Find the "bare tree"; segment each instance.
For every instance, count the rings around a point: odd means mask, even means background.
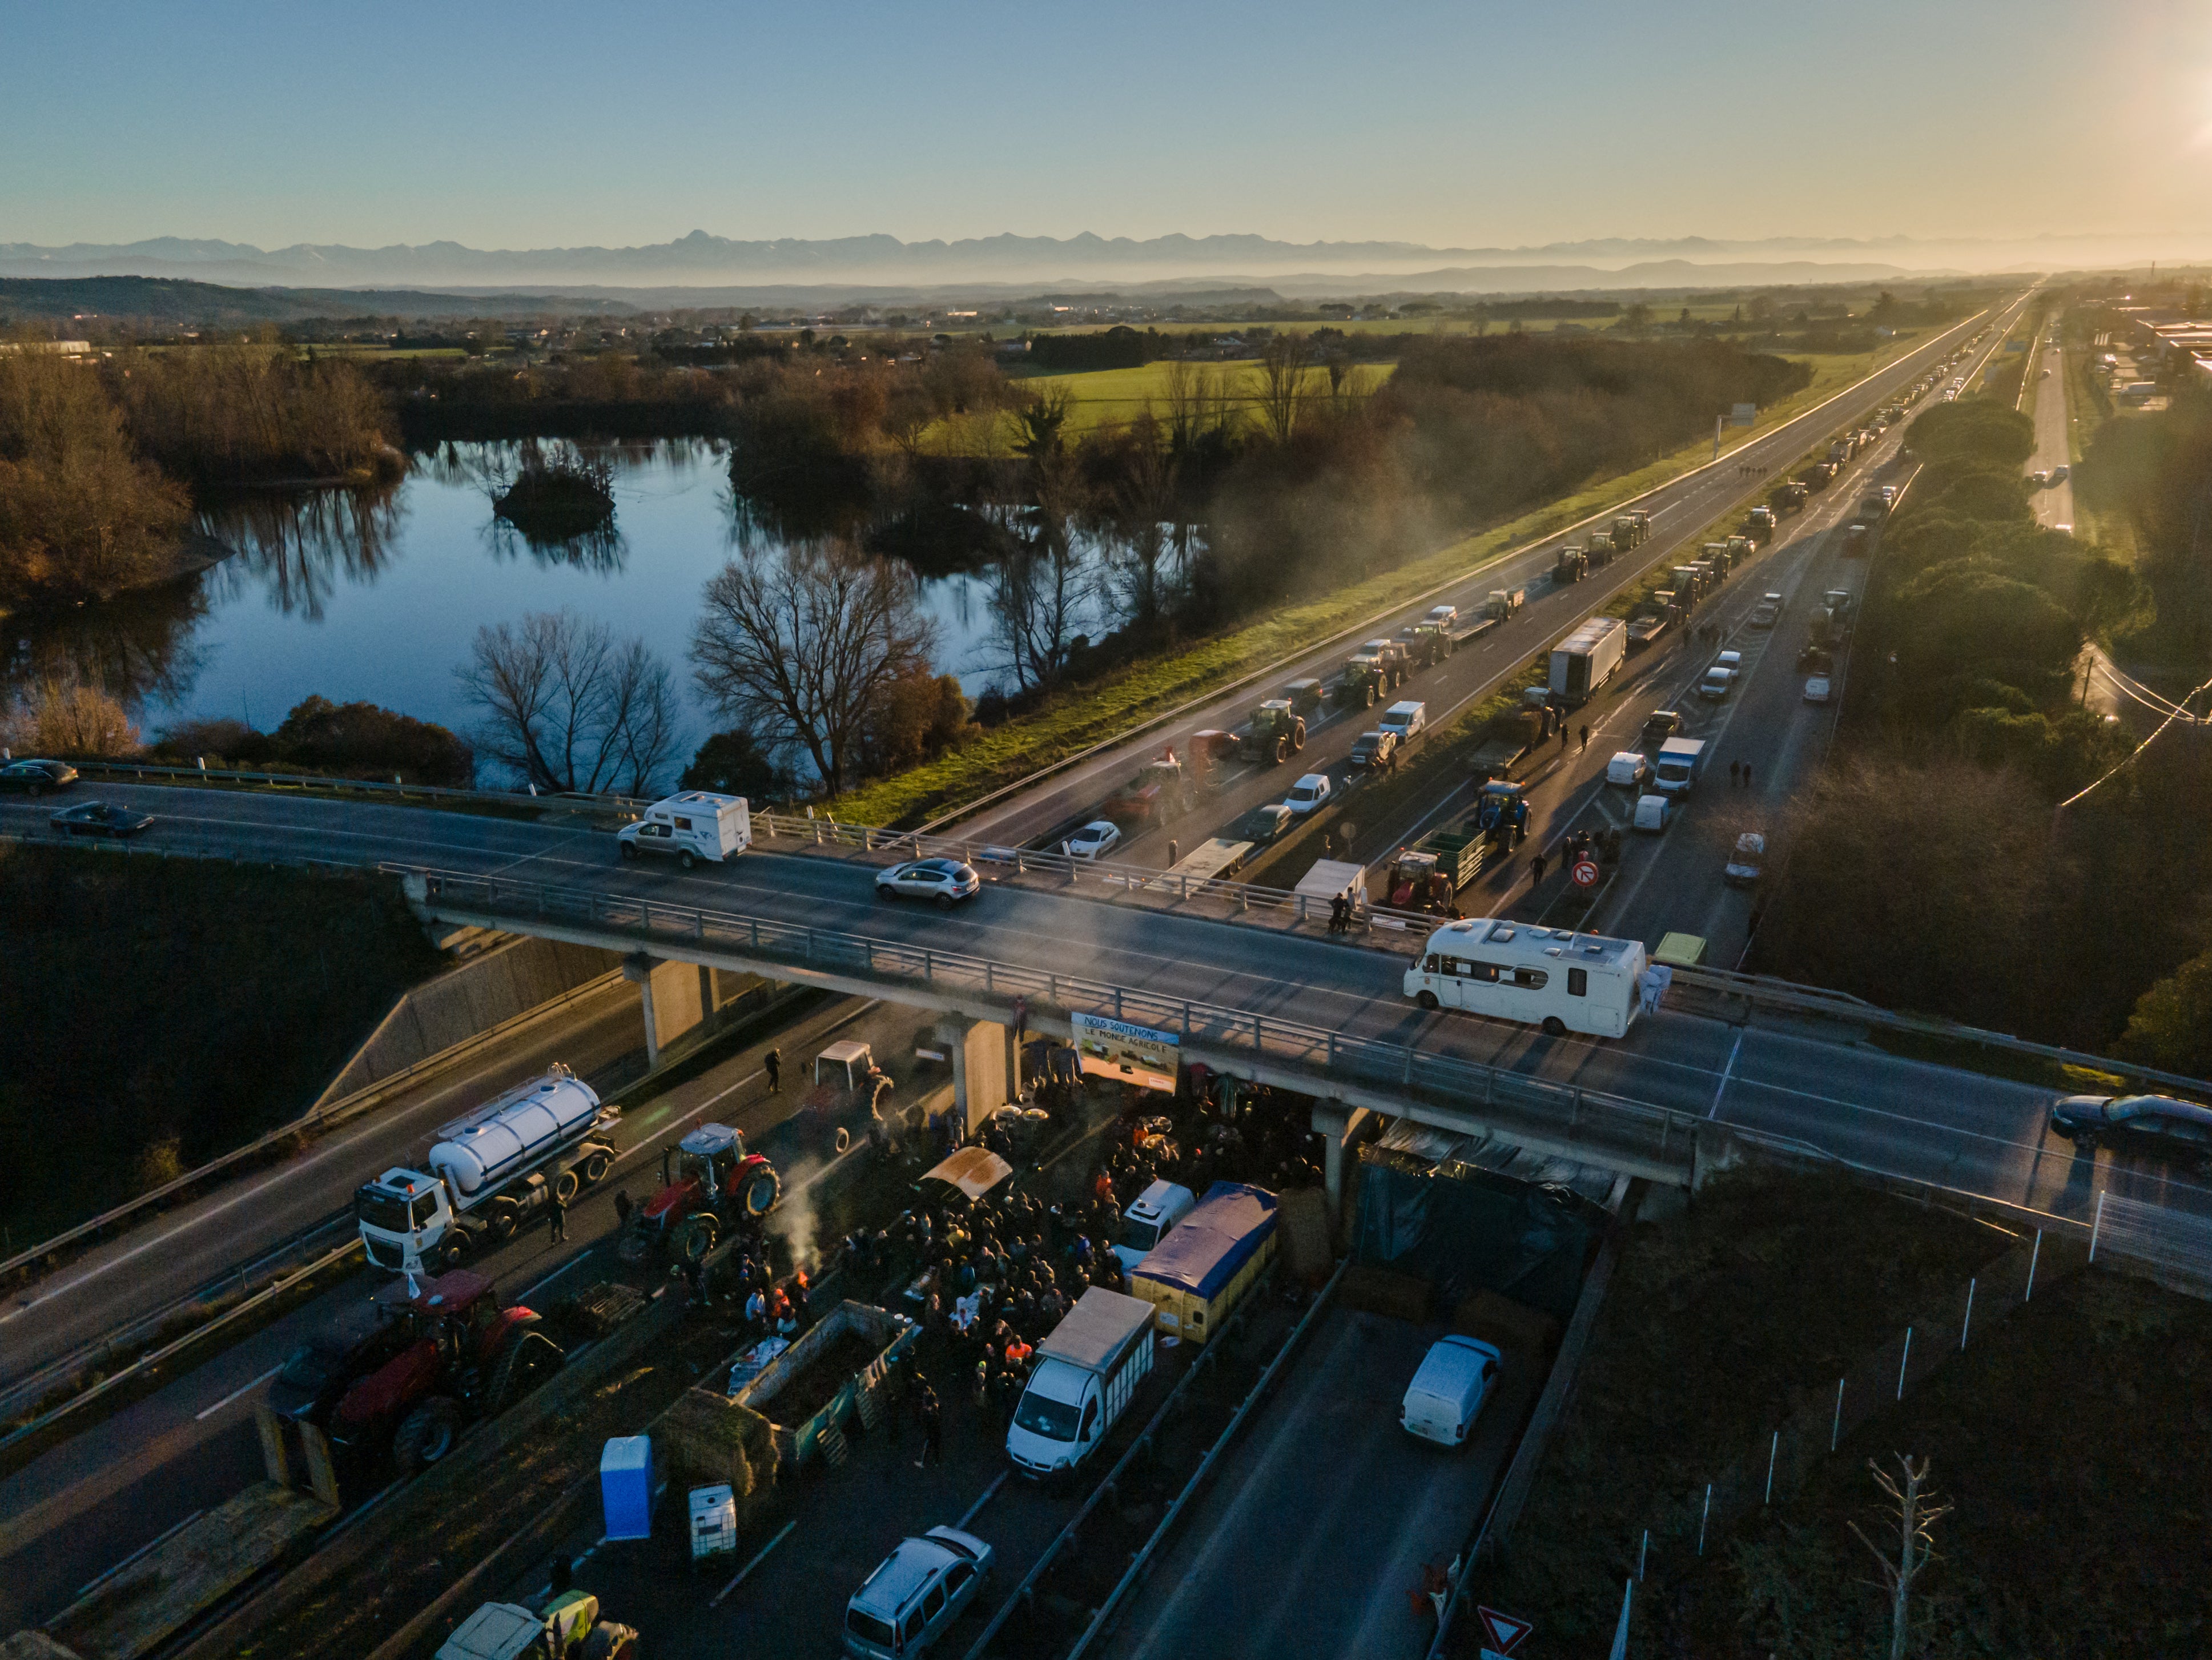
[[[58,756],[118,756],[131,753],[140,747],[140,733],[120,702],[99,685],[67,672],[42,678],[21,698],[0,728],[14,749]]]
[[[724,714],[777,749],[799,748],[833,796],[854,776],[868,714],[893,683],[927,666],[935,627],[917,608],[915,579],[902,566],[870,557],[843,542],[796,545],[781,556],[763,551],[727,563],[705,587],[705,610],[695,628],[690,652],[696,682]]]
[[[1255,398],[1264,431],[1279,446],[1290,443],[1304,400],[1311,359],[1311,342],[1306,334],[1291,332],[1273,334],[1262,344],[1258,365],[1259,389]]]
[[[1000,661],[1024,690],[1052,685],[1064,671],[1079,618],[1091,596],[1092,581],[1082,569],[1073,538],[1075,520],[1085,504],[1081,477],[1064,459],[1055,458],[1036,468],[1035,504],[1026,512],[1018,546],[1001,562],[990,599],[996,641],[1005,654]]]
[[[1172,453],[1164,453],[1157,445],[1147,444],[1137,453],[1109,505],[1112,548],[1109,556],[1118,595],[1132,623],[1146,630],[1158,624],[1174,598],[1174,562],[1187,548],[1179,521],[1178,465]]]
[[[1909,1456],[1897,1455],[1904,1479],[1901,1483],[1870,1458],[1868,1464],[1894,1514],[1898,1537],[1895,1560],[1852,1520],[1849,1527],[1875,1556],[1893,1606],[1889,1660],[1905,1660],[1908,1644],[1910,1595],[1914,1580],[1936,1559],[1932,1535],[1935,1524],[1956,1507],[1948,1504],[1937,1504],[1925,1488],[1931,1461],[1924,1457],[1916,1465]]]
[[[648,794],[653,776],[678,751],[680,719],[670,668],[640,637],[618,642],[606,624],[565,611],[528,614],[520,623],[479,627],[469,664],[456,671],[469,700],[484,713],[477,739],[482,751],[534,787],[558,793]]]

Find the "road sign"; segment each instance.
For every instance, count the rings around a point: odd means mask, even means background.
[[[1586,858],[1578,860],[1571,866],[1571,878],[1576,885],[1586,889],[1595,885],[1601,879],[1601,868],[1595,861]]]
[[[1733,405],[1729,423],[1740,427],[1748,427],[1756,424],[1757,407],[1755,404],[1740,403]]]
[[[1478,1605],[1477,1612],[1488,1639],[1489,1646],[1501,1656],[1510,1656],[1514,1649],[1533,1630],[1533,1623],[1505,1614],[1485,1606]]]

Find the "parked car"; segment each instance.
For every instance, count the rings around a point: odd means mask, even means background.
[[[1387,768],[1393,762],[1400,745],[1396,733],[1378,731],[1363,733],[1355,741],[1349,757],[1350,764],[1355,767]]]
[[[1803,691],[1803,701],[1808,703],[1826,703],[1832,699],[1832,684],[1830,678],[1823,675],[1813,675],[1807,679]]]
[[[1740,651],[1734,649],[1727,649],[1719,653],[1715,660],[1716,666],[1731,670],[1732,674],[1741,672],[1742,666],[1742,656]]]
[[[1660,709],[1649,714],[1642,727],[1641,736],[1646,743],[1661,743],[1679,733],[1684,723],[1684,717],[1677,711]]]
[[[1608,762],[1605,781],[1609,785],[1628,787],[1640,792],[1649,776],[1650,769],[1647,759],[1640,751],[1623,751],[1614,754]]]
[[[2067,481],[2070,477],[2070,466],[2066,464],[2060,464],[2051,470],[2051,479],[2054,483]]]
[[[1300,777],[1291,789],[1283,804],[1294,814],[1304,816],[1324,806],[1331,796],[1331,781],[1326,774],[1311,773]]]
[[[1706,671],[1697,689],[1700,696],[1715,701],[1725,699],[1729,696],[1735,676],[1735,670],[1716,665]]]
[[[2188,1164],[2201,1173],[2212,1173],[2212,1107],[2170,1097],[2152,1095],[2128,1096],[2072,1095],[2059,1098],[2051,1110],[2051,1130],[2086,1151],[2106,1140]]]
[[[10,763],[0,768],[0,790],[37,795],[70,787],[77,781],[78,775],[74,768],[58,761],[27,758]]]
[[[1764,628],[1774,626],[1778,621],[1784,606],[1783,596],[1778,593],[1770,593],[1764,595],[1754,607],[1748,620],[1752,626]]]
[[[883,898],[933,898],[940,909],[949,909],[957,903],[973,898],[980,890],[980,875],[972,866],[954,859],[933,858],[903,864],[882,872],[875,879],[878,896]]]
[[[926,1651],[963,1613],[991,1570],[993,1548],[977,1537],[941,1524],[921,1537],[908,1537],[872,1572],[848,1604],[845,1652],[872,1660],[906,1660]]]
[[[1439,1340],[1429,1350],[1408,1387],[1401,1405],[1401,1426],[1414,1436],[1449,1448],[1464,1444],[1501,1365],[1501,1351],[1486,1341],[1455,1334]]]
[[[1665,831],[1670,820],[1672,804],[1667,795],[1647,794],[1638,798],[1634,812],[1633,828],[1638,830],[1656,834]]]
[[[1093,860],[1103,857],[1118,845],[1122,837],[1119,827],[1110,822],[1101,820],[1086,824],[1063,842],[1061,850],[1072,858]]]
[[[1766,849],[1765,836],[1759,832],[1747,831],[1739,836],[1723,873],[1724,882],[1730,885],[1754,885],[1762,877]]]
[[[70,835],[120,838],[141,834],[155,822],[154,817],[112,804],[90,800],[52,814],[49,822],[53,830]]]
[[[1262,846],[1269,844],[1284,834],[1294,821],[1294,816],[1287,806],[1280,803],[1270,803],[1254,808],[1243,816],[1223,834],[1231,842],[1244,841]]]

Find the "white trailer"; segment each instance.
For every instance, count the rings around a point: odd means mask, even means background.
[[[1553,696],[1571,707],[1585,702],[1607,684],[1626,660],[1628,642],[1626,623],[1619,617],[1601,617],[1587,620],[1551,652],[1548,689]]]
[[[1214,836],[1170,867],[1164,875],[1149,885],[1154,890],[1178,892],[1186,882],[1193,886],[1206,882],[1235,877],[1255,846],[1251,841]]]
[[[605,1177],[617,1154],[608,1135],[620,1116],[564,1066],[556,1065],[549,1073],[517,1086],[441,1128],[421,1171],[394,1167],[356,1190],[356,1217],[367,1257],[374,1265],[411,1275],[451,1268],[486,1244],[510,1238],[525,1219],[559,1197],[564,1202]]]
[[[701,860],[720,863],[744,851],[750,844],[749,806],[746,799],[690,790],[652,805],[637,822],[623,827],[617,836],[622,856],[629,860],[649,854],[675,857],[686,870]]]
[[[1042,1477],[1073,1468],[1088,1457],[1128,1407],[1139,1383],[1152,1370],[1154,1305],[1145,1299],[1095,1286],[1086,1290],[1073,1309],[1036,1347],[1037,1361],[1007,1432],[1007,1450],[1016,1468],[1025,1476]]]
[[[1421,958],[1404,974],[1404,992],[1425,1010],[1445,1008],[1540,1025],[1547,1033],[1616,1037],[1625,1034],[1639,1012],[1638,981],[1647,964],[1643,943],[1486,918],[1450,922],[1431,935]]]

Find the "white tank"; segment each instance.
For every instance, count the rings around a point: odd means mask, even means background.
[[[566,1143],[580,1138],[597,1117],[600,1104],[594,1091],[563,1070],[521,1086],[468,1117],[446,1127],[428,1156],[430,1168],[447,1180],[465,1201],[501,1183]]]

